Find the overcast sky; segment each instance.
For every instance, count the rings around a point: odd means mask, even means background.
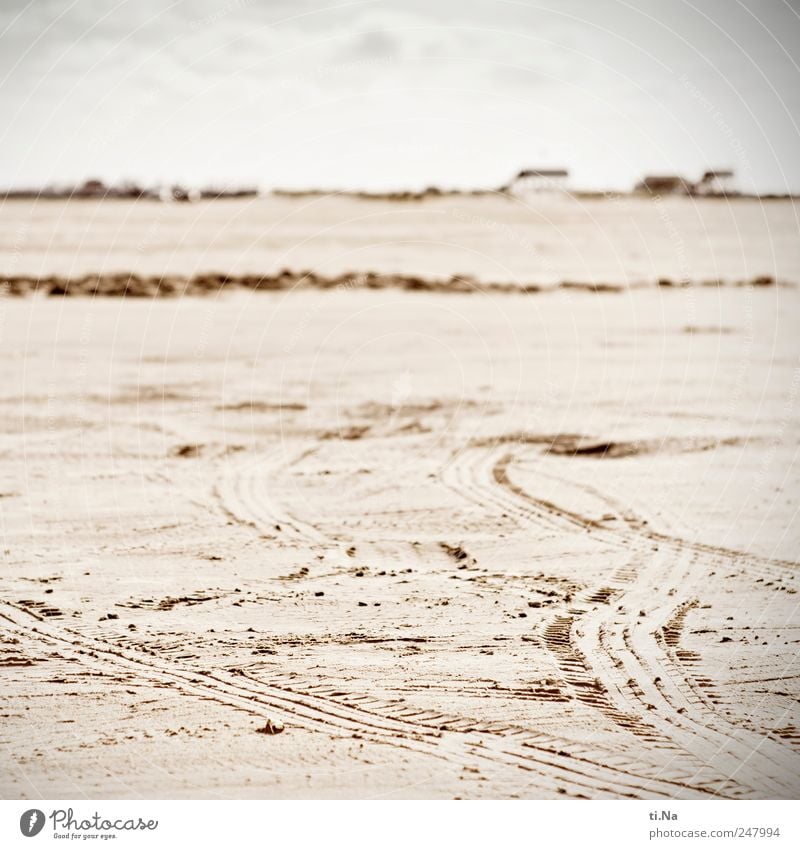
[[[264,187],[393,188],[498,186],[521,167],[568,166],[575,186],[629,188],[644,172],[683,172],[692,178],[707,167],[734,167],[741,189],[800,192],[800,0],[551,0],[541,3],[524,0],[195,0],[183,2],[79,0],[0,0],[0,185],[63,183],[95,176],[108,180],[181,181],[193,184],[255,183]]]

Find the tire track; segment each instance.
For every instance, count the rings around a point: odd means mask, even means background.
[[[609,579],[610,586],[595,587],[566,615],[557,616],[543,628],[543,637],[578,699],[607,716],[619,726],[657,745],[672,744],[691,756],[699,756],[697,776],[703,775],[703,786],[715,792],[746,792],[746,785],[736,790],[728,776],[737,773],[737,764],[748,763],[746,774],[753,786],[784,798],[792,793],[791,784],[776,775],[775,763],[781,764],[780,775],[794,774],[785,749],[762,736],[746,733],[728,723],[716,711],[690,697],[692,685],[651,636],[660,623],[652,612],[637,623],[619,625],[620,614],[607,604],[612,597],[636,607],[637,598],[644,605],[663,592],[663,586],[692,586],[706,569],[696,569],[700,555],[750,560],[774,568],[790,568],[793,564],[683,540],[670,534],[650,530],[646,523],[595,491],[624,520],[622,531],[534,496],[512,481],[508,471],[515,456],[504,448],[493,448],[484,462],[472,463],[471,469],[490,470],[489,480],[511,497],[531,506],[534,517],[550,516],[565,530],[589,532],[593,538],[633,548],[639,555],[639,563],[630,561]],[[725,762],[728,767],[709,777],[703,763]],[[593,669],[585,658],[605,658],[601,669]],[[486,477],[468,492],[481,494],[486,488]],[[656,553],[654,543],[663,543],[665,551]],[[633,635],[645,644],[634,647]],[[496,506],[497,495],[486,500]]]
[[[518,521],[535,524],[541,531],[549,531],[553,538],[563,527],[556,517],[539,509],[535,505],[509,497],[505,490],[491,484],[492,470],[496,462],[496,456],[500,450],[506,452],[507,448],[495,449],[484,450],[468,448],[457,451],[441,473],[441,480],[451,491],[466,499],[485,512],[488,505],[503,516],[512,518]]]
[[[250,457],[226,465],[214,490],[214,495],[225,513],[236,522],[253,528],[262,534],[273,537],[277,535],[284,541],[313,546],[329,544],[333,541],[314,526],[293,515],[274,494],[274,480],[281,471],[286,469],[293,461],[287,454],[287,448],[281,444],[255,458]]]
[[[570,651],[582,658],[591,657],[605,693],[616,693],[621,700],[622,725],[628,728],[631,715],[635,724],[631,730],[647,738],[648,729],[698,759],[703,766],[697,777],[707,774],[710,767],[727,780],[703,778],[703,785],[726,795],[748,786],[781,798],[792,798],[793,784],[783,776],[795,775],[800,766],[800,758],[764,736],[735,727],[709,703],[698,696],[680,666],[674,663],[655,636],[674,613],[674,603],[669,602],[649,611],[645,610],[667,585],[690,587],[699,583],[697,552],[685,551],[678,557],[668,551],[655,553],[641,568],[636,582],[615,587],[614,603],[623,601],[629,610],[643,609],[647,614],[636,619],[609,604],[607,599],[598,601],[596,592],[585,598],[566,634]],[[602,701],[596,706],[614,719],[614,714]],[[732,779],[741,769],[741,779]]]
[[[373,742],[399,746],[465,767],[519,768],[531,773],[542,790],[552,789],[555,781],[588,791],[597,797],[626,795],[637,797],[700,795],[704,790],[605,765],[578,756],[579,768],[557,747],[564,742],[545,739],[516,726],[482,727],[467,719],[433,714],[415,722],[407,717],[391,717],[353,705],[269,684],[245,674],[223,671],[205,672],[120,647],[100,639],[86,637],[69,629],[55,627],[5,601],[0,615],[12,632],[57,647],[89,667],[111,666],[117,673],[122,669],[144,679],[175,688],[200,699],[208,699],[271,721],[333,735],[358,735]],[[513,738],[522,735],[527,738],[515,744]]]
[[[521,499],[533,503],[543,510],[572,522],[577,526],[596,533],[609,540],[624,540],[628,543],[638,540],[640,544],[650,544],[651,551],[653,542],[669,546],[676,552],[688,549],[699,554],[722,558],[741,564],[759,567],[762,574],[773,576],[778,570],[784,578],[795,574],[800,567],[800,563],[762,556],[748,552],[686,539],[680,536],[655,530],[645,521],[615,499],[588,484],[542,471],[537,472],[541,476],[586,492],[606,504],[623,521],[621,526],[607,525],[556,505],[549,501],[536,498],[522,488],[513,483],[508,476],[508,468],[515,459],[514,455],[506,453],[493,467],[493,476],[498,485],[510,491]]]

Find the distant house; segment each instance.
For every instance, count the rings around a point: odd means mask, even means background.
[[[657,195],[682,195],[723,196],[734,193],[732,186],[734,172],[729,169],[706,170],[698,182],[693,182],[679,175],[653,175],[647,176],[635,186],[634,192]]]
[[[695,193],[703,195],[718,196],[724,196],[734,193],[733,185],[734,171],[729,169],[718,169],[716,170],[707,170],[695,187]]]
[[[640,182],[635,186],[634,191],[640,193],[658,195],[672,194],[673,195],[691,195],[694,191],[694,184],[690,181],[679,175],[648,175]]]
[[[104,198],[110,191],[101,180],[95,179],[88,179],[82,184],[74,189],[72,196],[78,198]]]
[[[570,171],[562,168],[544,168],[540,169],[522,169],[507,186],[502,187],[503,191],[518,195],[527,194],[532,192],[553,191],[565,191]]]

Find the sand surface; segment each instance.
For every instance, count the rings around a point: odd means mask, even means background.
[[[3,547],[0,609],[0,794],[7,797],[787,798],[800,794],[800,617],[798,613],[799,374],[797,288],[723,287],[605,294],[563,291],[541,295],[337,290],[251,293],[169,299],[11,298],[0,299],[0,513]],[[8,249],[13,226],[5,222],[4,272],[100,270],[83,250],[55,259],[50,248],[33,249],[53,229],[28,230],[26,249]],[[757,237],[746,263],[729,261],[731,274],[793,273],[788,241],[768,269]],[[109,246],[108,267],[126,264]]]
[[[0,203],[0,274],[62,275],[71,278],[86,274],[121,273],[191,275],[207,272],[231,274],[274,274],[283,269],[308,270],[329,276],[352,272],[402,273],[430,279],[465,274],[485,283],[549,284],[566,280],[596,283],[635,283],[665,278],[676,281],[734,280],[764,275],[800,284],[800,209],[794,200],[622,197],[609,200],[545,194],[518,199],[501,196],[453,196],[406,203],[332,196],[286,197],[166,204],[149,201],[17,201]]]

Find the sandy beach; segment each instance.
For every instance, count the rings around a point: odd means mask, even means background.
[[[405,202],[319,194],[167,204],[145,201],[16,201],[0,204],[0,230],[4,237],[0,260],[0,275],[76,279],[86,275],[130,274],[190,277],[197,274],[264,275],[305,271],[324,277],[370,273],[413,276],[424,281],[467,275],[478,283],[552,286],[563,281],[631,286],[665,279],[675,283],[734,282],[767,274],[780,281],[800,282],[800,202],[790,199],[650,197],[629,196],[587,197],[548,193],[526,199],[497,194],[464,194]]]
[[[581,200],[563,196],[538,209],[493,196],[401,203],[343,198],[283,198],[202,204],[13,202],[0,206],[0,276],[31,279],[101,275],[275,274],[285,268],[326,276],[414,274],[425,280],[470,275],[471,292],[409,291],[386,285],[253,291],[223,285],[207,296],[119,298],[35,295],[0,298],[0,434],[3,555],[0,601],[0,796],[19,798],[797,798],[800,788],[798,560],[800,247],[795,206],[791,201]],[[564,281],[616,284],[622,291],[570,290]],[[538,292],[492,291],[491,283],[542,286]],[[763,275],[774,285],[738,285]],[[658,287],[661,277],[693,286]]]

